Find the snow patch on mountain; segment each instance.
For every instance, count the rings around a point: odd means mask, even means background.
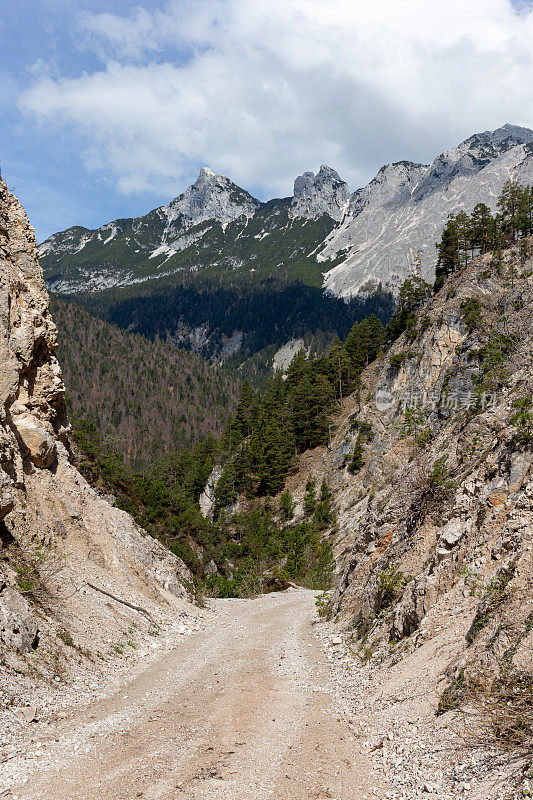
[[[172,257],[175,253],[183,250],[200,240],[214,226],[210,225],[204,227],[199,230],[191,231],[169,241],[167,241],[168,231],[165,231],[162,243],[152,251],[148,257],[152,259],[162,255],[166,256],[167,260]]]
[[[109,223],[101,227],[98,232],[97,237],[102,242],[103,246],[108,244],[116,237],[119,232],[118,226],[114,223]],[[87,236],[85,241],[80,249],[90,240],[92,239],[92,236]]]

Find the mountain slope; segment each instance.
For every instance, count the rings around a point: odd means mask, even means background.
[[[52,298],[51,308],[58,331],[58,358],[61,365],[71,411],[74,415],[91,418],[102,436],[112,436],[118,450],[131,462],[147,463],[164,452],[181,450],[210,433],[220,435],[235,409],[240,387],[227,374],[190,353],[159,341],[150,341],[141,336],[120,329],[59,298]]]
[[[7,706],[20,700],[21,682],[27,701],[34,700],[42,678],[57,685],[70,680],[71,670],[77,675],[98,674],[96,652],[104,663],[112,653],[112,642],[148,638],[155,625],[166,625],[187,605],[184,585],[191,576],[182,561],[137,526],[131,516],[111,505],[88,485],[72,463],[62,377],[56,356],[57,330],[50,316],[48,297],[38,260],[34,231],[18,201],[0,180],[0,650],[2,669],[2,722],[10,715]],[[17,686],[11,700],[3,687]]]
[[[415,327],[402,334],[390,350],[363,372],[364,394],[345,401],[331,445],[303,455],[299,473],[286,481],[301,515],[310,474],[329,483],[336,520],[330,535],[340,566],[340,579],[329,609],[339,636],[332,651],[349,718],[359,717],[376,754],[376,768],[392,780],[399,796],[422,796],[426,784],[448,800],[460,793],[474,800],[507,800],[530,793],[526,774],[531,743],[531,703],[533,676],[531,655],[533,616],[533,527],[533,239],[524,239],[500,257],[484,254],[448,279],[440,292],[420,307]],[[442,752],[451,753],[443,764]]]
[[[374,312],[385,322],[392,311],[391,295],[397,295],[403,280],[415,270],[432,282],[437,260],[436,245],[450,212],[471,211],[476,203],[485,202],[493,211],[504,184],[510,178],[525,184],[533,182],[533,130],[506,125],[494,131],[477,134],[437,157],[429,167],[404,161],[384,166],[369,184],[350,195],[347,185],[333,169],[323,165],[316,175],[308,171],[295,180],[293,197],[261,203],[227,179],[203,168],[197,181],[168,205],[136,219],[118,220],[95,231],[75,228],[54,235],[40,246],[47,285],[57,292],[71,296],[107,320],[150,337],[166,339],[195,350],[208,359],[227,360],[235,367],[247,362],[249,373],[269,370],[275,352],[291,340],[304,337],[311,344],[331,342],[336,334],[343,338],[353,323]],[[349,307],[335,298],[354,299]]]
[[[348,188],[333,170],[323,167],[317,176],[307,173],[295,182],[295,198],[260,203],[225,177],[203,167],[196,182],[168,205],[135,219],[117,220],[95,231],[75,227],[54,235],[41,245],[40,254],[48,286],[55,291],[68,294],[134,284],[173,275],[182,271],[189,273],[204,272],[212,276],[228,275],[231,279],[243,275],[249,278],[280,276],[301,277],[302,270],[307,282],[320,287],[322,274],[314,258],[310,264],[300,263],[328,236],[348,199]]]
[[[476,203],[484,202],[495,212],[497,199],[506,180],[511,179],[523,184],[533,184],[533,131],[507,124],[496,131],[477,134],[437,157],[429,167],[405,162],[385,166],[367,187],[354,193],[348,210],[342,222],[328,237],[318,257],[327,271],[324,280],[326,290],[338,296],[349,296],[361,291],[374,291],[380,283],[396,292],[414,264],[419,260],[423,278],[434,280],[436,259],[435,246],[448,215],[459,210],[471,211]],[[328,261],[339,258],[340,263],[328,270]]]

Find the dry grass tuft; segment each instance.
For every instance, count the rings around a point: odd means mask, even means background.
[[[533,676],[516,671],[490,681],[478,680],[466,689],[463,708],[463,714],[465,730],[471,743],[485,747],[489,746],[523,755],[533,755]]]
[[[454,682],[444,691],[439,703],[437,714],[452,710],[459,710],[461,720],[460,737],[462,744],[468,747],[493,748],[511,753],[515,756],[533,756],[533,675],[513,671],[496,678],[486,675],[467,676],[462,672]]]

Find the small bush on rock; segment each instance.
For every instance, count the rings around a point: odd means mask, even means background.
[[[525,446],[530,445],[533,441],[533,425],[532,402],[530,397],[517,400],[513,402],[513,407],[517,411],[511,416],[510,421],[516,428],[516,433],[514,439],[515,443]]]
[[[378,573],[378,610],[387,610],[401,594],[403,589],[407,582],[406,578],[396,565],[390,565]]]

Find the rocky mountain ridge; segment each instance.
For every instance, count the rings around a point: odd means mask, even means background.
[[[306,172],[295,179],[294,186],[294,193],[291,203],[290,216],[294,218],[314,219],[318,218],[324,214],[337,221],[341,220],[348,206],[350,195],[348,184],[342,180],[336,171],[326,165],[322,165],[318,173]]]
[[[295,180],[293,197],[261,203],[228,179],[204,167],[195,183],[169,204],[136,219],[117,220],[93,232],[79,226],[53,235],[39,247],[49,289],[66,294],[102,291],[111,287],[136,286],[139,294],[146,290],[143,285],[187,275],[191,280],[212,276],[257,278],[287,276],[324,288],[326,292],[342,297],[374,292],[380,287],[396,292],[416,263],[426,278],[433,278],[436,260],[434,247],[449,213],[463,209],[470,212],[476,202],[486,202],[494,211],[496,199],[508,178],[527,184],[533,182],[533,131],[508,124],[498,129],[474,135],[440,155],[429,166],[405,161],[383,166],[367,186],[350,193],[347,185],[332,168],[323,165],[317,174],[306,172]]]
[[[462,210],[470,213],[476,203],[484,202],[495,212],[497,198],[506,180],[511,179],[525,185],[533,183],[533,131],[508,124],[494,131],[477,134],[440,155],[428,166],[404,162],[383,167],[374,180],[353,195],[349,209],[341,223],[330,233],[317,257],[326,270],[329,260],[338,258],[340,262],[324,274],[324,288],[337,296],[349,297],[358,292],[371,292],[381,285],[397,293],[404,279],[416,268],[426,280],[434,280],[436,262],[435,245],[449,214]]]
[[[207,167],[202,167],[197,180],[181,195],[171,202],[168,206],[161,209],[171,223],[182,217],[186,226],[196,224],[209,220],[215,220],[224,226],[242,215],[248,217],[253,216],[260,203],[223,175],[217,175]]]

